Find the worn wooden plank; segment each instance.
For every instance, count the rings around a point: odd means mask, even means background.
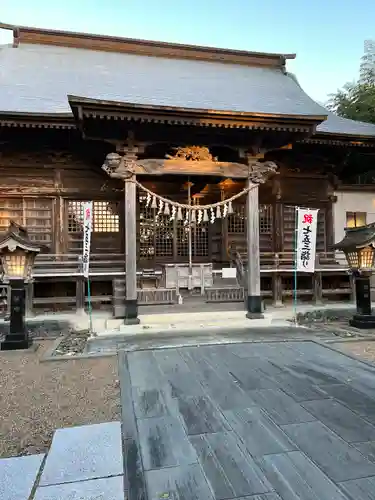
[[[259,457],[268,454],[273,454],[296,450],[296,446],[280,428],[259,408],[249,408],[244,410],[228,411],[224,413],[226,418],[230,425],[245,445],[250,454],[255,457]]]
[[[217,433],[191,437],[191,441],[197,452],[201,464],[217,500],[232,498],[236,498],[240,496],[259,494],[269,492],[272,488],[254,461],[249,455],[245,455],[239,446],[233,433]]]
[[[165,467],[170,467],[191,464],[197,461],[197,457],[194,449],[188,439],[184,430],[183,425],[178,418],[171,416],[166,417],[152,418],[138,420],[139,435],[143,464],[145,470],[158,469]]]
[[[185,500],[215,500],[211,490],[199,464],[177,467],[158,470],[146,471],[146,478],[148,490],[148,499]]]
[[[330,430],[319,421],[307,423],[282,426],[285,433],[296,443],[300,450],[306,454],[334,481],[342,481],[375,475],[375,465],[367,460],[361,453]]]
[[[319,420],[347,442],[358,442],[375,440],[375,427],[370,424],[350,410],[338,402],[330,399],[306,402],[302,405],[305,408]]]
[[[189,435],[217,432],[229,430],[229,426],[224,417],[213,404],[209,398],[205,396],[198,396],[194,397],[180,397],[177,399],[179,412],[184,422]]]
[[[260,459],[259,463],[267,478],[283,500],[321,500],[325,499],[336,500],[347,500],[345,494],[328,478],[302,453],[298,451],[294,451],[289,453],[268,455]]]
[[[358,500],[373,500],[375,497],[375,477],[366,478],[348,481],[340,483],[341,488],[351,496],[349,497]]]
[[[248,393],[254,402],[254,404],[264,409],[275,423],[281,425],[296,423],[309,422],[316,419],[299,404],[280,390],[267,389],[265,390],[255,390]]]

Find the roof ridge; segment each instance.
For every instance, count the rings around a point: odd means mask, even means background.
[[[214,60],[218,62],[229,62],[241,64],[284,67],[287,59],[293,59],[297,56],[293,54],[273,53],[261,52],[206,46],[130,38],[109,35],[46,29],[32,27],[12,25],[0,22],[0,28],[13,30],[14,40],[14,47],[21,43],[31,43],[43,45],[57,45],[95,50],[137,53],[147,55],[164,56],[178,58],[188,58],[206,60]]]

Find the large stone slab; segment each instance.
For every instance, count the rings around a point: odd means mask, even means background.
[[[329,500],[347,500],[347,498],[333,482],[315,465],[302,453],[297,450],[292,452],[283,454],[267,455],[260,459],[259,464],[265,473],[267,478],[283,500],[294,500],[298,499],[305,500]]]
[[[301,405],[297,403],[289,396],[278,389],[275,390],[270,389],[266,390],[259,390],[249,391],[248,393],[255,404],[264,409],[275,423],[281,425],[314,421],[315,417],[305,410]]]
[[[276,424],[260,409],[255,407],[242,410],[230,411],[224,413],[229,423],[240,439],[244,442],[249,453],[254,457],[260,457],[267,454],[273,454],[296,450],[296,446]]]
[[[122,500],[126,498],[124,491],[123,476],[117,476],[115,477],[105,478],[71,483],[58,485],[47,486],[38,488],[34,497],[34,500],[116,500]]]
[[[139,420],[138,422],[140,446],[141,449],[143,466],[145,470],[158,469],[182,465],[191,464],[197,461],[197,457],[195,451],[188,438],[184,430],[182,422],[176,417],[169,417],[151,418]]]
[[[97,424],[60,429],[55,432],[52,443],[40,481],[40,485],[44,486],[70,482],[101,478],[123,474],[123,465],[121,425],[118,421],[109,423]]]
[[[348,442],[363,442],[375,440],[375,427],[367,422],[342,404],[333,400],[321,400],[319,401],[314,401],[306,402],[302,405],[319,420],[343,439]]]
[[[35,455],[0,459],[0,500],[28,500],[35,482],[44,457],[43,453],[38,455]]]
[[[159,470],[146,471],[146,477],[148,493],[148,499],[152,499],[180,500],[184,499],[189,500],[215,500],[201,468],[198,464],[194,464],[177,467],[172,467]]]
[[[375,486],[375,476],[371,477],[354,480],[344,482],[340,484],[344,491],[348,493],[350,497],[356,500],[370,500],[374,498]]]
[[[190,437],[200,459],[200,463],[214,493],[216,500],[222,500],[232,498],[236,498],[265,493],[272,491],[272,486],[269,484],[264,475],[250,455],[243,452],[239,446],[234,433],[215,433]]]
[[[283,429],[290,438],[296,443],[300,450],[310,457],[330,479],[337,482],[366,477],[375,476],[375,464],[368,461],[358,450],[351,446],[341,438],[330,430],[319,421],[307,423],[282,426]]]

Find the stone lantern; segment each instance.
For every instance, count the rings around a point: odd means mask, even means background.
[[[10,316],[10,324],[9,333],[5,335],[5,339],[0,345],[0,349],[4,350],[23,349],[28,348],[31,344],[25,324],[25,283],[31,281],[33,268],[35,259],[41,249],[31,241],[26,230],[14,222],[11,222],[8,230],[4,237],[0,240],[0,255],[3,272],[3,282],[10,284],[11,293]]]
[[[350,269],[355,279],[356,303],[357,310],[355,315],[350,321],[350,325],[362,329],[366,329],[375,328],[375,317],[372,313],[371,302],[371,294],[370,279],[375,267],[375,222],[364,226],[353,228],[346,228],[343,240],[334,245],[334,249],[343,251],[345,255]]]

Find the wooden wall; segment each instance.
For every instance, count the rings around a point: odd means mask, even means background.
[[[76,253],[81,251],[82,235],[78,219],[82,201],[94,200],[95,224],[92,242],[93,253],[122,253],[124,248],[123,231],[123,201],[122,182],[112,180],[101,170],[100,165],[104,158],[100,152],[93,162],[92,157],[83,155],[75,150],[44,149],[20,150],[9,147],[2,151],[0,158],[0,231],[6,228],[9,217],[27,226],[33,239],[46,247],[45,251],[55,254]],[[296,163],[303,164],[296,153],[290,151],[274,159],[280,164],[280,174],[260,188],[260,249],[262,253],[283,252],[292,252],[294,243],[295,205],[320,209],[317,245],[320,252],[328,251],[332,241],[332,187],[326,173],[310,164],[304,169],[295,167]],[[187,235],[182,223],[178,221],[171,222],[168,216],[161,217],[163,224],[154,225],[155,213],[146,212],[140,201],[138,209],[138,243],[140,263],[149,266],[164,262],[186,261],[188,256]],[[244,208],[246,200],[242,198],[234,205],[235,213],[225,219],[217,219],[214,224],[204,223],[193,233],[193,257],[195,261],[223,263],[228,261],[228,250],[230,246],[245,247],[245,233]],[[203,181],[194,199],[197,204],[211,203],[229,197],[244,186],[243,182],[228,182],[223,189],[218,180],[207,179],[207,184]],[[144,180],[154,191],[176,200],[187,202],[186,177],[177,176],[171,180]],[[145,237],[144,225],[153,235]],[[150,251],[150,238],[154,240],[154,249]],[[147,228],[146,219],[152,227]]]
[[[10,217],[27,227],[33,240],[45,246],[45,251],[56,254],[75,252],[80,251],[82,238],[79,225],[75,219],[80,217],[80,209],[84,200],[96,200],[97,230],[93,235],[93,252],[121,252],[123,240],[121,237],[122,211],[122,201],[121,184],[113,181],[96,165],[83,161],[71,153],[52,151],[19,153],[15,151],[5,151],[0,157],[0,230],[4,230],[7,226]],[[119,223],[114,223],[112,213],[119,213]],[[106,226],[113,228],[113,232],[104,232]]]

